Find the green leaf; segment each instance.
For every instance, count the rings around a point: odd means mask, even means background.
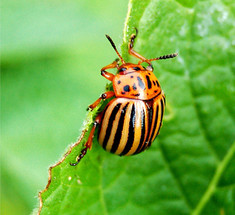
[[[234,15],[235,7],[233,2],[228,0],[208,0],[204,1],[186,0],[154,0],[144,1],[130,0],[124,31],[123,43],[121,47],[123,57],[131,61],[138,62],[127,55],[127,44],[131,34],[135,32],[135,27],[140,31],[135,43],[135,50],[147,58],[157,57],[161,55],[173,53],[177,51],[179,55],[176,59],[154,62],[155,73],[159,80],[166,95],[167,103],[167,111],[161,133],[150,149],[138,155],[130,157],[119,157],[106,152],[94,141],[92,151],[88,152],[85,158],[75,168],[69,165],[79,153],[89,134],[88,131],[78,146],[74,147],[58,165],[51,169],[49,186],[41,194],[42,201],[41,214],[184,214],[230,214],[234,213],[235,191],[235,173],[234,169],[235,155],[235,96],[234,65],[233,60],[235,56],[234,37]],[[97,109],[93,112],[88,114],[85,128],[90,130]]]

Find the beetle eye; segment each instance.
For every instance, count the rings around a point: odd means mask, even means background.
[[[124,68],[122,68],[118,71],[121,72],[128,70],[127,69],[123,67]]]
[[[142,70],[138,67],[134,67],[132,68],[136,71]]]

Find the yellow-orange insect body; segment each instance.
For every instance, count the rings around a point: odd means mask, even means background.
[[[175,54],[165,55],[157,58],[147,59],[142,56],[133,50],[133,44],[137,34],[137,29],[135,34],[132,35],[128,46],[128,50],[129,54],[139,59],[138,64],[126,63],[117,50],[111,38],[107,34],[106,36],[121,60],[121,65],[118,64],[118,59],[101,69],[101,75],[112,82],[114,91],[109,91],[101,95],[99,99],[89,106],[92,111],[101,101],[109,98],[113,98],[97,116],[85,147],[77,158],[77,162],[70,165],[77,165],[86,153],[88,148],[91,148],[95,130],[98,126],[98,140],[101,146],[107,151],[121,156],[124,155],[131,155],[140,153],[150,146],[158,134],[162,124],[162,120],[165,107],[165,97],[161,89],[159,82],[153,72],[153,68],[151,62],[156,60],[172,58],[178,56]],[[112,68],[118,68],[118,74],[114,75],[106,71],[106,70]],[[140,64],[146,62],[149,66],[146,68]]]
[[[116,98],[110,101],[107,105],[102,118],[99,131],[98,138],[99,142],[105,150],[118,155],[131,155],[139,153],[143,151],[150,146],[152,142],[157,135],[161,126],[165,103],[165,99],[163,93],[160,97],[158,96],[151,100],[146,101],[133,99],[123,98]]]

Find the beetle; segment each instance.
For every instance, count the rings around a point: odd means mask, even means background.
[[[93,110],[102,100],[112,98],[101,112],[97,115],[87,141],[79,156],[77,156],[75,163],[71,163],[72,166],[77,165],[87,152],[88,149],[91,149],[95,131],[97,127],[99,128],[98,133],[98,143],[107,151],[121,156],[126,155],[133,155],[141,152],[150,147],[152,143],[158,134],[162,124],[162,120],[166,102],[164,93],[161,89],[159,82],[153,72],[153,67],[151,63],[153,61],[164,59],[173,58],[177,56],[177,53],[166,55],[151,59],[147,59],[135,51],[133,49],[134,41],[138,33],[136,28],[136,33],[131,35],[128,45],[128,53],[133,56],[139,59],[138,64],[126,63],[117,50],[115,45],[111,38],[107,35],[106,36],[117,54],[119,58],[101,69],[101,75],[110,81],[112,81],[114,91],[108,91],[102,94],[94,103],[89,106],[89,110]],[[106,71],[106,69],[117,68],[118,73],[115,75]],[[145,63],[149,64],[146,68],[140,64]],[[118,64],[120,58],[121,62],[121,65]]]

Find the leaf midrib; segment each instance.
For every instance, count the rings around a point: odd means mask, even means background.
[[[191,215],[196,215],[200,214],[200,213],[215,191],[218,183],[224,171],[235,153],[235,141],[230,148],[228,150],[226,154],[217,167],[217,168],[213,177],[207,189],[199,202],[195,208],[192,212]]]

